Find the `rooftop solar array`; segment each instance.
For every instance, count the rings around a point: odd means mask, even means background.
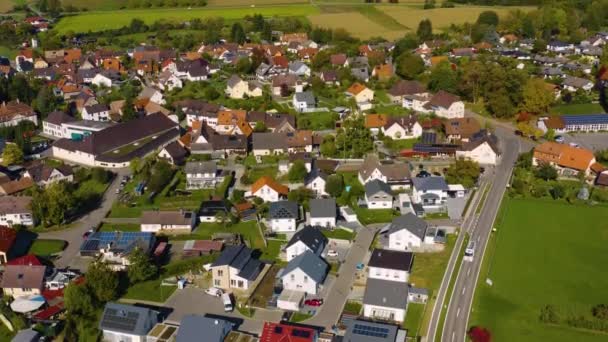
[[[387,338],[389,333],[389,329],[382,327],[376,327],[367,325],[359,324],[355,324],[353,331],[354,334],[383,338]]]
[[[562,115],[561,117],[563,121],[566,125],[572,125],[595,124],[603,124],[608,123],[608,114],[590,114],[586,115]]]
[[[106,308],[103,319],[104,327],[115,330],[122,331],[134,331],[139,317],[139,313],[137,312],[118,310],[110,308]]]
[[[146,242],[152,238],[152,233],[148,232],[97,232],[90,235],[83,243],[80,249],[86,251],[96,250],[103,246],[111,245],[116,248],[123,248],[138,240]]]

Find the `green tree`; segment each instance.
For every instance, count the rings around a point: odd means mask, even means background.
[[[127,271],[129,282],[132,284],[147,280],[151,278],[156,275],[158,270],[155,264],[152,263],[148,255],[142,248],[136,247],[131,253],[128,258],[129,264]]]
[[[329,135],[324,137],[323,141],[320,147],[320,151],[323,156],[330,157],[335,157],[337,154],[337,148],[335,144],[335,138],[333,135]]]
[[[307,174],[307,170],[305,165],[303,161],[301,160],[296,160],[293,164],[289,170],[288,175],[288,180],[293,183],[298,182],[302,182],[306,176]]]
[[[491,94],[490,94],[486,100],[486,107],[493,116],[501,118],[508,118],[512,117],[515,113],[515,109],[511,100],[505,90],[504,90]]]
[[[444,61],[432,68],[429,78],[428,88],[432,91],[435,92],[442,90],[452,93],[455,93],[457,90],[459,81],[457,73],[452,68],[450,62]]]
[[[309,203],[310,199],[314,198],[315,195],[312,190],[305,187],[301,187],[295,190],[291,190],[288,194],[288,198],[289,200],[300,204],[304,206],[304,208],[307,208]]]
[[[252,66],[250,59],[248,57],[244,58],[240,58],[237,62],[236,68],[237,72],[242,74],[246,74],[251,72]]]
[[[119,276],[117,272],[112,271],[110,267],[104,262],[97,261],[90,264],[90,265],[86,274],[86,285],[90,288],[95,299],[100,302],[104,303],[114,299],[118,296],[119,284]]]
[[[420,75],[425,69],[424,61],[417,55],[407,52],[405,52],[397,58],[396,63],[396,73],[406,79],[413,79]]]
[[[523,88],[523,102],[521,106],[523,111],[542,115],[548,112],[551,105],[555,98],[552,92],[547,88],[544,80],[536,78],[530,78]]]
[[[121,119],[123,122],[127,122],[137,118],[137,114],[135,110],[133,99],[132,97],[127,97],[124,102],[121,111],[122,111],[122,115]]]
[[[221,95],[214,87],[210,86],[209,86],[204,90],[203,94],[205,99],[210,101],[217,100]]]
[[[82,318],[92,318],[95,313],[95,300],[92,296],[91,293],[86,284],[82,284],[70,283],[65,289],[64,293],[66,309],[72,314],[76,315]]]
[[[433,38],[433,32],[432,23],[430,19],[424,19],[419,22],[416,34],[419,40],[422,41],[428,40]]]
[[[134,157],[130,162],[130,166],[129,164],[130,169],[134,176],[138,174],[140,170],[142,165],[142,161],[141,158],[137,157]]]
[[[54,95],[53,90],[49,87],[44,86],[40,90],[36,98],[34,105],[35,109],[42,115],[42,118],[44,118],[51,112],[57,109],[59,102],[58,98]]]
[[[405,36],[397,41],[393,50],[393,54],[392,55],[395,60],[405,52],[410,51],[414,49],[418,46],[418,36],[412,33],[410,33]]]
[[[47,227],[62,224],[68,216],[71,210],[73,210],[76,204],[73,192],[69,186],[64,182],[53,183],[43,190],[41,189],[34,189],[32,196],[32,212],[36,220],[41,223],[42,226]]]
[[[543,163],[537,167],[534,171],[535,178],[536,177],[545,180],[545,181],[557,179],[558,175],[557,171],[553,166],[548,163]]]
[[[547,305],[542,308],[541,309],[539,319],[542,323],[549,324],[555,324],[559,323],[559,317],[556,310],[554,306],[550,305]]]
[[[592,308],[592,315],[596,318],[602,320],[608,320],[608,305],[606,304],[598,304]]]
[[[463,158],[459,158],[447,168],[445,175],[446,181],[451,184],[461,184],[467,188],[472,188],[476,183],[479,177],[480,173],[479,163]]]
[[[2,156],[2,163],[7,166],[10,165],[19,164],[23,162],[24,155],[21,148],[15,144],[7,144],[4,149]]]
[[[338,130],[335,140],[336,150],[338,156],[343,157],[360,158],[373,149],[373,138],[370,131],[364,125],[363,117],[359,115],[351,119],[344,121],[342,129]]]
[[[339,174],[335,174],[328,177],[325,186],[325,192],[327,193],[334,198],[338,198],[342,193],[344,189],[344,185],[343,176]]]
[[[561,184],[557,184],[553,186],[553,187],[550,191],[550,193],[553,199],[559,199],[564,197],[565,195],[565,188]]]
[[[476,24],[482,24],[490,26],[497,27],[499,23],[499,19],[498,14],[494,11],[484,11],[479,14]]]
[[[244,30],[241,24],[237,22],[232,25],[231,32],[231,40],[236,43],[241,44],[243,44],[246,40],[246,35]]]

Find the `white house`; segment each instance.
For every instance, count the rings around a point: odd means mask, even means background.
[[[388,280],[371,278],[367,280],[365,292],[363,300],[363,316],[372,319],[386,320],[400,323],[404,322],[407,305],[408,291],[407,284]]]
[[[364,85],[360,83],[355,83],[349,87],[346,92],[346,96],[354,97],[357,103],[364,103],[371,102],[374,98],[374,91],[368,88]]]
[[[325,190],[326,183],[327,179],[327,175],[319,169],[317,168],[311,170],[311,171],[306,177],[304,183],[305,187],[313,191],[316,196],[326,196],[327,194]]]
[[[320,257],[310,251],[306,251],[291,260],[283,270],[281,274],[281,279],[284,289],[304,292],[310,295],[317,295],[319,291],[320,286],[325,279],[328,269],[328,264]]]
[[[429,101],[423,106],[423,112],[430,113],[435,113],[437,116],[450,119],[455,118],[460,118],[464,117],[464,111],[465,109],[464,102],[457,96],[441,90],[431,97]]]
[[[298,203],[290,201],[278,201],[270,203],[269,211],[269,217],[271,229],[274,232],[295,232],[297,226],[297,222],[299,218],[299,210]]]
[[[456,158],[463,158],[472,160],[482,165],[495,165],[498,163],[499,153],[496,143],[496,137],[484,135],[483,137],[465,143],[456,150]]]
[[[316,107],[316,100],[314,94],[310,91],[305,91],[303,92],[298,92],[294,93],[293,97],[292,102],[294,109],[300,112],[305,112],[314,110]]]
[[[151,102],[153,102],[157,104],[164,105],[166,102],[164,98],[164,96],[162,92],[154,88],[150,87],[145,87],[140,93],[138,96],[139,99],[147,99]]]
[[[366,184],[374,180],[379,180],[387,184],[393,190],[400,190],[409,189],[411,184],[409,165],[402,163],[394,163],[382,164],[376,154],[368,154],[366,157],[358,173],[358,179],[361,184]]]
[[[305,76],[308,77],[311,75],[311,68],[303,62],[297,60],[295,61],[289,62],[288,71],[288,73],[303,77]]]
[[[167,91],[171,91],[175,89],[181,89],[183,86],[183,81],[179,78],[173,73],[168,70],[164,70],[159,76],[156,85],[160,90]]]
[[[436,176],[432,176],[430,177],[416,177],[412,179],[412,201],[417,204],[421,204],[425,211],[429,211],[434,212],[446,210],[446,204],[448,196],[448,192],[449,188],[444,178]]]
[[[209,267],[212,274],[212,282],[213,286],[223,289],[232,289],[247,290],[254,283],[264,266],[262,262],[252,256],[253,251],[244,245],[228,246],[223,251],[216,261]]]
[[[580,89],[586,92],[591,91],[595,86],[594,82],[584,78],[569,76],[567,76],[562,83],[563,88],[571,92],[575,92]]]
[[[4,196],[0,198],[0,225],[11,227],[15,225],[31,226],[34,225],[34,219],[31,208],[32,198],[27,196]]]
[[[386,234],[388,237],[388,249],[393,250],[405,251],[410,250],[414,247],[420,247],[423,243],[428,225],[425,221],[419,218],[412,213],[409,213],[395,218],[389,226]]]
[[[143,212],[140,220],[142,232],[150,232],[160,234],[189,234],[196,224],[196,216],[193,212],[180,210],[181,211],[145,211]]]
[[[224,181],[224,175],[217,167],[217,163],[214,161],[207,161],[203,162],[187,162],[184,168],[184,171],[186,175],[186,189],[190,190],[199,189],[212,189]]]
[[[385,183],[381,181],[376,179],[365,184],[365,200],[368,209],[391,209],[393,204],[393,198],[391,188]]]
[[[233,75],[228,79],[225,91],[228,97],[235,99],[243,99],[245,96],[250,97],[257,97],[263,95],[263,87],[256,82],[250,82],[242,80],[239,76]]]
[[[423,128],[418,122],[415,116],[411,115],[407,117],[402,117],[390,118],[387,122],[382,128],[382,131],[385,136],[390,138],[394,140],[413,139],[418,138],[422,136]]]
[[[374,249],[368,263],[368,279],[379,279],[403,283],[404,284],[408,283],[413,261],[413,253],[401,251],[382,249]]]
[[[93,104],[95,105],[85,106],[83,109],[81,115],[83,120],[98,121],[110,121],[110,107],[106,105],[102,104]]]
[[[267,176],[262,176],[252,185],[251,196],[258,197],[267,202],[274,202],[278,201],[282,198],[286,197],[289,191],[289,187],[280,184],[271,178]]]
[[[112,87],[113,83],[113,79],[103,73],[97,73],[93,78],[90,83],[99,86]]]
[[[290,261],[307,251],[310,251],[315,254],[320,256],[322,253],[328,241],[318,227],[307,226],[296,232],[285,247],[286,261]]]
[[[99,324],[99,328],[102,332],[103,336],[102,340],[110,342],[121,342],[125,341],[134,342],[145,342],[148,333],[160,320],[160,312],[151,309],[127,304],[114,303],[112,302],[106,304]]]
[[[326,228],[332,228],[336,226],[337,207],[335,199],[331,198],[326,199],[311,199],[309,203],[310,211],[310,225],[314,226],[318,226]]]

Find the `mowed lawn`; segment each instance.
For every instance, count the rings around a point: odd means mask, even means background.
[[[552,111],[556,113],[554,114],[567,115],[598,114],[605,113],[604,109],[600,104],[594,103],[585,103],[583,104],[568,104],[553,106]]]
[[[501,7],[494,6],[490,7],[478,6],[464,6],[452,8],[440,8],[424,10],[424,9],[401,6],[377,6],[377,8],[383,11],[388,15],[392,17],[402,25],[414,30],[418,27],[418,23],[425,19],[431,19],[434,31],[441,31],[441,29],[446,28],[453,24],[459,25],[468,22],[472,23],[476,21],[480,13],[490,10],[495,12],[500,16],[504,16],[511,11],[518,9],[525,11],[531,11],[534,7],[527,7],[523,6]]]
[[[290,16],[293,17],[303,17],[318,13],[318,8],[310,5],[300,4],[302,5],[282,6],[256,7],[228,8],[197,8],[189,9],[185,8],[137,9],[132,10],[88,12],[77,15],[66,17],[60,20],[55,29],[59,33],[64,33],[69,31],[80,32],[97,31],[109,29],[116,29],[130,24],[132,19],[138,18],[149,24],[162,19],[163,20],[181,22],[197,18],[218,17],[222,17],[228,20],[234,20],[241,19],[248,15],[260,14],[267,17],[277,16],[282,17]]]
[[[604,206],[570,205],[563,202],[555,202],[550,200],[510,199],[505,198],[497,224],[498,231],[492,237],[486,253],[469,324],[487,327],[492,332],[492,340],[525,342],[548,341],[561,342],[580,341],[608,341],[608,334],[573,329],[565,326],[543,325],[539,320],[540,309],[546,305],[553,305],[565,319],[568,312],[589,317],[592,306],[606,302],[606,291],[608,284],[606,273],[606,247],[608,243],[608,208]],[[484,282],[488,277],[494,282],[491,287]]]

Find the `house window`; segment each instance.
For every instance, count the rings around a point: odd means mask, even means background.
[[[243,288],[244,286],[244,281],[240,280],[238,282],[238,286],[239,288]]]
[[[304,283],[307,283],[308,281],[308,277],[306,276],[304,276]]]
[[[218,276],[221,277],[223,276],[223,270],[218,270],[217,273]]]
[[[230,281],[230,285],[231,287],[235,286],[236,282],[236,281],[231,279]]]
[[[295,276],[296,275],[292,274],[290,276],[291,281],[295,281]]]

